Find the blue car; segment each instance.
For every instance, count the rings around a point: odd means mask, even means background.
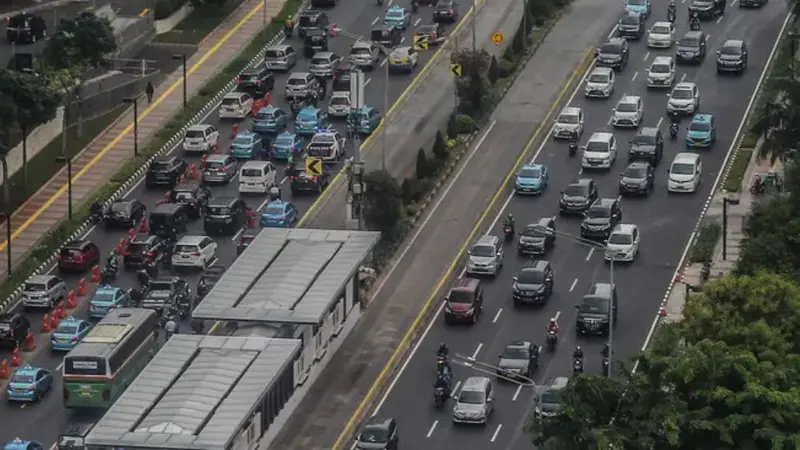
[[[261,217],[261,228],[290,228],[296,224],[299,219],[299,214],[295,206],[291,203],[278,200],[272,202],[267,205]]]
[[[645,18],[649,17],[651,10],[652,5],[651,0],[626,0],[625,3],[624,10],[627,12],[631,12],[636,13],[641,15]]]
[[[101,319],[111,311],[120,307],[124,307],[130,305],[130,297],[129,292],[117,287],[107,285],[103,285],[98,288],[89,304],[89,310],[88,314],[90,318],[97,319]]]
[[[316,107],[304,107],[298,114],[295,121],[295,132],[300,135],[312,135],[323,129],[328,127],[328,113]]]
[[[58,327],[51,335],[51,350],[55,352],[58,351],[69,351],[77,345],[90,330],[91,325],[88,321],[69,316],[60,322]]]
[[[532,194],[536,195],[540,194],[546,189],[548,182],[548,171],[546,166],[541,164],[536,164],[530,163],[522,166],[520,170],[516,175],[515,182],[515,192],[518,194]]]
[[[254,133],[265,134],[278,134],[285,130],[288,124],[289,119],[287,115],[282,109],[272,106],[267,106],[259,110],[253,121],[252,130]]]
[[[289,155],[292,154],[295,156],[301,155],[305,144],[302,139],[298,134],[288,132],[284,132],[277,136],[277,137],[273,143],[270,152],[270,157],[274,159],[284,160],[288,159]]]
[[[7,401],[30,402],[39,400],[52,388],[53,380],[51,372],[45,369],[34,367],[30,365],[26,365],[15,370],[7,386]]]
[[[238,134],[231,144],[230,153],[234,158],[241,159],[254,159],[263,153],[263,137],[259,134],[248,132],[243,132]]]
[[[35,441],[23,440],[17,438],[13,440],[8,441],[3,444],[2,450],[44,450],[43,445]]]
[[[693,118],[691,123],[688,128],[685,140],[686,148],[709,148],[714,144],[716,137],[715,122],[712,114],[696,114]]]
[[[402,30],[406,30],[410,25],[410,15],[409,11],[402,7],[396,5],[390,7],[386,12],[384,20],[384,25]]]
[[[355,114],[355,124],[352,119],[348,121],[348,130],[352,132],[354,128],[357,133],[364,135],[369,135],[378,127],[382,119],[380,112],[376,109],[370,106],[364,106]]]

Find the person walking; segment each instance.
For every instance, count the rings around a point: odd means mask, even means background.
[[[173,317],[169,317],[167,321],[164,326],[166,335],[166,339],[169,340],[172,336],[172,335],[176,333],[177,327],[177,325]]]
[[[147,96],[148,102],[148,104],[151,104],[154,93],[154,88],[153,83],[149,81],[146,87],[145,91]]]

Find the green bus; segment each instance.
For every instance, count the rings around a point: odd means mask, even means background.
[[[154,330],[158,325],[158,316],[154,311],[146,309],[120,308],[109,313],[84,337],[82,341],[65,356],[63,363],[63,393],[64,405],[69,408],[84,409],[108,409],[133,381],[157,352],[157,343]]]

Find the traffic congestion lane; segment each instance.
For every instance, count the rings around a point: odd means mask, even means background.
[[[543,309],[514,311],[510,298],[511,279],[527,260],[516,257],[514,246],[506,245],[506,265],[496,280],[487,280],[485,286],[485,314],[479,323],[469,329],[445,327],[436,319],[378,413],[396,417],[403,428],[403,441],[412,445],[439,448],[463,445],[483,448],[489,442],[509,448],[529,448],[529,437],[521,434],[522,422],[531,409],[532,389],[499,384],[496,404],[497,412],[488,429],[476,431],[452,427],[449,407],[439,413],[432,408],[435,351],[440,342],[447,342],[454,351],[470,356],[478,350],[478,359],[493,364],[511,339],[528,339],[542,344],[548,318],[558,313],[562,331],[556,355],[543,355],[542,365],[535,378],[539,382],[550,377],[571,375],[571,352],[578,341],[585,349],[587,372],[599,372],[602,340],[574,339],[574,305],[592,282],[609,280],[608,266],[602,262],[601,254],[560,236],[555,251],[548,256],[555,268],[556,294]],[[616,264],[615,281],[620,290],[619,326],[616,330],[616,356],[625,360],[636,353],[649,329],[651,316],[658,306],[686,241],[690,235],[746,108],[750,96],[730,96],[731,92],[752,92],[763,69],[785,13],[780,5],[765,8],[761,11],[731,10],[720,23],[704,23],[704,29],[718,46],[726,39],[745,37],[752,48],[766,49],[750,58],[750,70],[742,77],[716,77],[714,64],[715,46],[709,44],[709,57],[701,68],[685,70],[681,65],[678,74],[687,73],[687,81],[698,82],[701,93],[701,111],[713,112],[718,122],[718,139],[714,149],[702,152],[706,179],[699,193],[691,196],[667,196],[664,171],[682,141],[668,142],[663,165],[659,167],[656,190],[650,199],[623,200],[625,221],[638,224],[643,233],[642,258],[631,265]],[[519,227],[540,217],[557,214],[559,191],[580,172],[580,159],[566,156],[567,144],[547,142],[536,160],[549,166],[551,177],[550,189],[540,198],[513,198],[506,212],[514,213]],[[645,123],[652,119],[657,123],[666,111],[666,94],[654,97],[632,81],[637,53],[646,53],[643,44],[633,44],[631,62],[618,81],[617,95],[613,99],[596,102],[575,97],[570,104],[583,107],[587,118],[585,140],[595,128],[605,129],[615,101],[624,93],[645,96]],[[609,174],[591,174],[598,181],[601,196],[615,196],[619,173],[625,165],[623,156]],[[558,220],[558,231],[579,234],[578,220]],[[475,373],[467,368],[455,365],[456,381]],[[616,132],[623,150],[627,151],[627,138]],[[638,70],[647,69],[642,54]],[[496,225],[491,232],[502,236],[501,227]]]

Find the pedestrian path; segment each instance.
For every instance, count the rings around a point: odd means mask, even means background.
[[[190,98],[240,53],[262,28],[264,21],[261,10],[266,7],[266,16],[270,19],[280,13],[286,0],[247,0],[236,12],[201,43],[198,50],[187,62],[187,93]],[[99,136],[72,161],[73,175],[72,181],[73,205],[80,205],[89,198],[91,194],[107,183],[112,177],[134,154],[133,123],[132,108]],[[12,215],[12,263],[15,267],[44,235],[65,219],[68,211],[66,170],[62,170]],[[183,94],[182,83],[182,69],[178,69],[166,78],[157,88],[151,105],[143,95],[138,104],[138,148],[145,148],[155,134],[176,114],[182,109]],[[8,269],[5,257],[0,262],[0,274],[5,274]],[[8,243],[5,239],[0,245],[0,252],[7,251]],[[0,226],[0,236],[6,236],[6,224]]]

